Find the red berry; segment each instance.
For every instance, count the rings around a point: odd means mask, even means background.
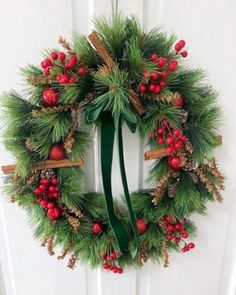
[[[77,72],[79,76],[84,76],[86,74],[87,70],[84,66],[81,66],[79,67]]]
[[[111,258],[114,259],[118,257],[118,254],[116,252],[112,252],[110,255]]]
[[[166,79],[168,77],[168,73],[164,71],[161,73],[162,78]]]
[[[55,144],[51,146],[49,153],[49,159],[54,160],[60,160],[64,159],[65,155],[64,149],[62,145],[63,144]]]
[[[169,232],[174,230],[174,226],[171,224],[170,223],[167,227],[167,229]]]
[[[182,46],[182,48],[185,46],[186,42],[184,40],[180,40],[178,43]]]
[[[51,69],[47,68],[43,70],[44,76],[46,76],[46,77],[50,75],[50,70]]]
[[[186,142],[187,138],[186,135],[182,135],[180,139],[181,139],[182,142]]]
[[[181,226],[179,230],[179,232],[183,232],[185,230],[184,226]]]
[[[182,252],[186,252],[187,250],[186,246],[181,249]]]
[[[113,259],[109,254],[106,259],[108,261],[112,261]]]
[[[45,63],[46,67],[51,67],[53,64],[53,62],[48,58],[44,60],[44,65]]]
[[[177,108],[181,108],[183,106],[184,102],[183,97],[181,96],[173,100],[172,105],[173,103],[173,106]]]
[[[158,131],[157,131],[159,135],[163,135],[165,132],[164,128],[158,128]]]
[[[122,274],[123,273],[123,269],[121,268],[119,268],[118,271],[119,274]]]
[[[59,218],[61,213],[59,209],[57,208],[50,208],[52,209],[48,209],[47,214],[48,218],[52,220],[55,220]]]
[[[168,121],[165,119],[162,120],[162,124],[165,128],[168,124]]]
[[[43,102],[45,106],[53,106],[57,104],[58,100],[58,95],[56,91],[52,88],[45,88],[42,94],[43,98]]]
[[[102,228],[103,228],[102,224],[97,222],[98,223],[94,223],[92,228],[92,232],[95,234],[100,234],[102,232]],[[107,259],[108,261],[108,256]]]
[[[54,177],[53,177],[51,181],[51,183],[55,185],[58,184],[59,180],[58,182],[58,178]]]
[[[174,146],[168,146],[166,150],[168,154],[172,154],[175,150]]]
[[[63,62],[65,60],[66,56],[64,52],[61,52],[58,54],[58,58]]]
[[[156,54],[152,54],[150,58],[150,60],[154,62],[158,59],[158,55]]]
[[[168,136],[166,140],[166,142],[170,145],[174,144],[174,140],[173,140],[172,136]]]
[[[177,67],[177,65],[178,65],[176,60],[174,60],[169,63],[169,67],[168,67],[170,71],[175,71]]]
[[[181,225],[177,223],[176,225],[175,223],[175,228],[178,232],[179,229],[180,231]]]
[[[181,168],[181,162],[179,157],[177,156],[172,156],[168,157],[168,165],[171,169],[175,171],[179,171]]]
[[[70,60],[66,62],[65,65],[66,68],[71,69],[75,66],[75,62],[74,62],[71,60]]]
[[[177,141],[175,144],[175,148],[177,149],[181,149],[183,146],[183,142],[181,141]]]
[[[160,94],[161,90],[161,87],[158,85],[156,85],[154,92],[156,94]]]
[[[38,196],[44,193],[43,192],[40,188],[35,188],[34,191],[34,193]]]
[[[160,80],[159,82],[159,86],[162,88],[165,88],[166,86],[166,82],[164,80]]]
[[[50,57],[54,60],[56,60],[58,57],[58,53],[56,52],[51,52]]]
[[[149,87],[149,89],[152,93],[153,91],[154,93],[156,86],[155,84],[151,84]]]
[[[176,237],[175,240],[176,243],[178,243],[182,240],[178,237]]]
[[[110,267],[110,265],[106,263],[103,263],[102,265],[103,269],[109,269]]]
[[[150,138],[155,138],[155,132],[153,130],[150,134]]]
[[[145,93],[147,90],[147,86],[145,84],[141,84],[139,87],[140,94],[141,93]]]
[[[173,238],[173,234],[169,233],[168,235],[167,233],[167,238],[168,240],[172,240]]]
[[[192,242],[188,244],[188,247],[191,249],[195,248],[195,244]]]
[[[143,219],[137,219],[136,222],[137,229],[139,233],[143,233],[146,232],[147,228],[148,228],[148,224],[146,223],[145,222]]]
[[[159,77],[159,76],[158,72],[155,71],[151,73],[151,77],[153,80],[157,80]]]
[[[183,239],[184,238],[185,239],[189,237],[187,236],[189,236],[187,232],[183,232],[181,235]]]
[[[162,58],[159,58],[157,62],[158,65],[161,69],[166,63],[166,59]]]
[[[57,80],[62,84],[66,84],[69,83],[70,79],[68,75],[65,75],[61,74],[57,76]]]
[[[52,185],[51,186],[50,185],[48,189],[49,191],[50,192],[54,192],[55,191],[55,187],[56,186]]]
[[[178,137],[182,135],[182,133],[180,129],[176,128],[173,132],[173,136],[176,137]]]
[[[113,269],[114,274],[115,273],[118,273],[119,269],[116,265]]]
[[[158,144],[164,144],[164,138],[163,137],[159,137],[158,140]]]
[[[59,197],[59,193],[55,191],[54,191],[52,195],[54,199],[55,198],[58,198]]]
[[[55,207],[54,203],[50,202],[47,204],[47,208],[50,209],[54,208]]]
[[[71,55],[70,60],[71,62],[76,63],[78,59],[77,58],[75,55]]]
[[[44,62],[46,61],[42,61],[41,63],[41,67],[44,69],[48,68],[47,67],[46,63]]]
[[[75,77],[71,77],[69,81],[70,83],[75,84],[76,82],[76,78]]]
[[[41,191],[45,191],[46,189],[46,185],[45,184],[41,184],[40,183],[39,188]]]
[[[51,182],[50,181],[49,179],[43,179],[41,183],[42,183],[46,185],[47,185]]]
[[[178,52],[182,49],[182,45],[178,42],[177,44],[176,42],[175,48],[176,52]]]
[[[40,203],[43,208],[46,209],[47,209],[48,201],[44,200],[43,199]]]
[[[188,52],[187,51],[183,51],[181,54],[183,58],[184,56],[184,58],[188,56]]]

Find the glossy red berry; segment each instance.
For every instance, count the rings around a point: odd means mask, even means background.
[[[180,230],[181,226],[181,225],[177,223],[176,225],[175,223],[175,228],[178,232]]]
[[[189,249],[191,249],[195,248],[195,244],[192,242],[188,244]]]
[[[76,78],[74,77],[70,77],[70,78],[69,82],[73,84],[77,83],[76,82]]]
[[[173,234],[169,233],[167,235],[167,239],[170,240],[174,239],[173,238]]]
[[[109,269],[110,267],[110,265],[106,263],[103,263],[102,265],[103,269]]]
[[[179,142],[178,140],[175,144],[175,148],[177,149],[181,149],[183,146],[183,142],[179,140]]]
[[[123,273],[123,269],[121,268],[119,268],[118,271],[119,274],[122,274]]]
[[[169,145],[173,145],[174,144],[174,140],[173,140],[172,136],[168,136],[166,140],[166,141]]]
[[[140,94],[141,93],[145,93],[147,90],[147,86],[145,84],[141,84],[139,87]]]
[[[54,203],[50,202],[47,204],[47,208],[50,209],[54,208],[55,207]]]
[[[182,133],[180,129],[176,128],[173,132],[173,136],[176,137],[178,137],[182,135]]]
[[[48,201],[44,200],[43,199],[40,203],[43,208],[46,209],[47,209]]]
[[[58,54],[58,58],[63,62],[65,60],[66,56],[67,55],[63,52],[61,52]]]
[[[43,192],[40,188],[35,188],[34,191],[34,193],[38,196],[44,193]]]
[[[169,65],[168,69],[171,71],[176,71],[176,69],[178,64],[176,60],[174,60],[170,62]]]
[[[183,239],[184,238],[185,239],[189,237],[187,236],[189,236],[187,232],[183,232],[181,235]]]
[[[50,182],[50,180],[46,178],[47,179],[43,179],[42,182],[43,184],[48,185]]]
[[[174,230],[174,226],[171,224],[170,223],[167,227],[168,232],[169,231],[173,231]]]
[[[93,224],[92,231],[94,234],[100,234],[102,231],[103,227],[101,223],[96,222],[96,223]]]
[[[156,71],[155,71],[151,73],[151,77],[153,80],[157,80],[159,77],[159,73]]]
[[[163,128],[158,128],[158,130],[157,131],[159,135],[163,135],[165,133],[165,129]]]
[[[165,142],[163,137],[159,137],[158,140],[158,144],[164,144],[164,142]]]
[[[46,75],[46,77],[50,75],[50,69],[48,68],[45,68],[43,71],[45,77]]]
[[[154,62],[158,59],[158,55],[156,54],[152,54],[150,58],[150,60]]]
[[[182,49],[186,44],[186,42],[184,40],[180,40],[178,43],[182,46]]]
[[[48,209],[47,214],[48,218],[52,220],[55,220],[59,218],[61,214],[60,210],[57,208],[50,208],[52,209]]]
[[[180,139],[181,139],[182,142],[186,142],[187,138],[187,136],[186,135],[182,135]]]
[[[181,54],[183,58],[184,56],[184,58],[188,56],[188,52],[187,51],[183,51]]]
[[[58,58],[58,53],[56,52],[51,52],[50,56],[53,60],[57,60]]]
[[[160,94],[161,90],[161,87],[158,85],[156,85],[154,92],[156,94]]]
[[[46,189],[46,185],[45,184],[41,184],[40,183],[39,188],[41,191],[45,191]]]
[[[58,198],[59,197],[59,193],[55,191],[52,193],[53,198]]]
[[[149,89],[152,93],[153,91],[154,93],[156,86],[155,84],[151,84],[149,87]]]
[[[175,240],[176,243],[180,243],[181,239],[178,237],[176,237]]]
[[[49,154],[49,159],[54,160],[60,160],[64,159],[65,155],[65,152],[62,144],[53,144],[50,149]]]
[[[146,232],[147,228],[148,228],[148,224],[142,219],[137,219],[136,221],[137,229],[139,233],[143,233]]]
[[[79,76],[84,76],[86,74],[87,70],[84,66],[81,66],[79,67],[77,72]]]
[[[171,169],[175,171],[179,171],[181,168],[181,162],[179,157],[177,156],[172,156],[168,157],[168,165]]]
[[[166,64],[166,59],[163,58],[159,58],[157,61],[157,65],[161,68]]]
[[[54,185],[58,184],[59,180],[58,182],[58,178],[54,177],[53,177],[51,181],[53,185],[54,183]]]
[[[51,67],[53,65],[53,61],[52,63],[51,59],[48,58],[44,60],[44,63],[46,67]]]
[[[177,53],[182,49],[182,45],[178,42],[177,44],[176,42],[175,49]]]
[[[58,94],[55,89],[51,88],[45,88],[42,94],[43,98],[43,102],[45,106],[53,106],[57,104],[58,100]]]
[[[168,73],[165,71],[164,70],[161,74],[161,77],[165,79],[168,77]]]
[[[168,154],[172,154],[175,150],[174,146],[168,146],[166,150]]]
[[[166,86],[166,82],[164,80],[160,80],[159,82],[159,86],[162,88],[165,88]]]

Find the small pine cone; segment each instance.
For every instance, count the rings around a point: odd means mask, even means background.
[[[181,123],[183,124],[187,122],[188,116],[188,111],[184,110],[181,110],[181,116],[180,114]]]
[[[53,169],[45,169],[41,171],[40,176],[41,179],[50,179],[54,177],[55,177],[55,173]]]
[[[174,178],[178,178],[180,176],[180,172],[178,171],[171,171],[171,177]]]
[[[35,144],[34,146],[32,139],[28,138],[27,139],[25,143],[26,148],[31,151],[34,151],[35,148]]]
[[[67,265],[68,268],[74,269],[76,267],[75,263],[76,265],[77,256],[74,252],[70,257]]]
[[[47,240],[49,239],[45,238],[40,245],[41,247],[45,247],[47,243]]]
[[[70,215],[67,219],[70,224],[75,232],[76,231],[77,231],[80,226],[80,221],[76,218],[71,216]]]
[[[171,198],[173,198],[175,195],[177,187],[177,182],[175,182],[175,183],[169,186],[168,189],[168,196]]]
[[[194,182],[195,183],[199,182],[198,181],[198,176],[197,175],[193,173],[189,173],[189,174]]]
[[[50,256],[53,256],[55,253],[53,249],[53,238],[49,238],[47,241],[47,249]]]
[[[67,254],[68,250],[69,249],[64,249],[61,254],[61,255],[58,256],[57,259],[60,260],[64,259]]]
[[[185,143],[185,149],[188,153],[192,154],[193,152],[193,148],[190,142],[189,141],[188,139]]]
[[[163,266],[165,267],[169,267],[169,256],[167,250],[167,241],[164,239],[163,238],[162,245],[162,253],[164,264]]]

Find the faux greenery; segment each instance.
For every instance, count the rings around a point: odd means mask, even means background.
[[[134,246],[132,233],[127,213],[125,199],[122,204],[115,202],[115,212],[127,229],[130,237],[130,249],[117,259],[120,266],[140,266],[143,262],[141,254],[145,252],[146,257],[154,261],[167,260],[166,252],[173,250],[180,251],[180,247],[172,241],[166,239],[166,233],[163,227],[163,217],[167,216],[185,223],[185,229],[193,237],[196,229],[189,219],[192,213],[204,214],[206,210],[206,203],[215,199],[221,186],[217,187],[219,175],[205,166],[207,160],[212,160],[213,150],[218,143],[217,134],[220,112],[216,104],[217,93],[210,86],[203,83],[204,73],[200,70],[190,70],[185,67],[173,49],[177,37],[165,33],[158,29],[154,29],[147,33],[142,32],[137,20],[118,15],[111,21],[103,18],[95,21],[95,28],[108,53],[117,65],[110,72],[104,71],[104,62],[85,36],[74,34],[72,50],[79,60],[74,69],[69,69],[68,74],[76,79],[74,83],[62,84],[55,78],[62,73],[60,61],[56,60],[49,76],[45,77],[40,66],[29,65],[22,71],[30,87],[26,92],[27,98],[13,92],[3,94],[1,98],[3,113],[1,120],[5,127],[4,142],[6,148],[12,152],[17,161],[16,173],[5,178],[5,191],[10,200],[18,202],[27,212],[36,239],[40,241],[52,239],[54,247],[58,247],[79,258],[80,262],[88,262],[93,268],[101,264],[101,253],[119,252],[119,248],[113,232],[109,225],[103,193],[86,192],[86,178],[82,169],[77,167],[54,169],[59,180],[60,194],[60,203],[68,210],[79,210],[83,215],[78,218],[79,226],[75,230],[65,214],[55,221],[49,220],[45,210],[41,207],[34,192],[39,180],[29,181],[34,162],[48,159],[49,151],[52,145],[59,142],[64,143],[72,128],[73,108],[65,108],[62,112],[45,106],[42,99],[43,91],[46,87],[51,87],[59,93],[59,105],[63,106],[78,103],[80,123],[72,135],[73,139],[72,149],[66,155],[71,160],[85,156],[94,129],[88,128],[84,119],[86,111],[91,107],[100,108],[100,112],[109,112],[114,116],[120,115],[126,123],[125,114],[135,114],[136,124],[150,149],[162,148],[156,139],[148,136],[156,129],[160,128],[164,119],[175,128],[179,128],[187,137],[191,150],[187,151],[187,157],[195,166],[194,170],[180,168],[173,198],[169,196],[168,190],[177,180],[170,178],[162,187],[162,195],[157,205],[153,205],[153,195],[156,187],[170,169],[167,157],[156,160],[150,171],[149,179],[150,187],[144,190],[131,193],[131,200],[135,217],[144,221],[148,226],[147,230],[140,234],[140,244],[137,255],[133,258],[130,252]],[[157,64],[150,59],[153,53],[169,60],[178,60],[179,65],[175,71],[170,71],[166,81],[167,85],[159,95],[139,93],[140,84],[143,83],[143,72],[158,71]],[[130,101],[129,94],[130,88],[136,93],[145,110],[141,116],[135,111]],[[164,95],[172,97],[177,92],[184,100],[183,108],[176,108],[170,101],[158,99]],[[93,233],[92,228],[95,222],[103,223],[103,231],[98,234]],[[85,76],[78,76],[77,69],[82,66],[88,70]],[[198,181],[193,180],[192,171],[198,171]],[[100,123],[100,116],[93,122],[99,129]],[[188,113],[185,123],[182,119],[183,110]],[[33,116],[33,110],[40,111],[37,116]],[[206,179],[201,175],[204,171]],[[77,218],[73,213],[70,217]],[[163,251],[163,241],[166,247]],[[69,52],[65,60],[69,59]],[[41,113],[42,108],[47,111]],[[44,54],[48,56],[50,51]]]

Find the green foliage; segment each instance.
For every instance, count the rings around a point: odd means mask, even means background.
[[[217,128],[220,122],[220,112],[216,102],[217,94],[212,87],[204,83],[205,76],[204,71],[187,69],[180,64],[175,72],[168,71],[167,85],[161,94],[172,96],[177,92],[184,98],[184,107],[179,109],[170,101],[162,100],[159,96],[152,94],[141,95],[138,90],[140,83],[145,83],[144,71],[152,72],[161,70],[149,59],[153,53],[170,60],[179,58],[172,49],[177,37],[169,35],[156,28],[146,33],[142,32],[140,25],[135,18],[126,18],[117,13],[111,21],[104,18],[94,20],[95,28],[102,42],[116,64],[111,70],[103,66],[104,62],[85,36],[73,34],[73,46],[79,61],[74,69],[62,69],[62,63],[58,60],[54,61],[54,65],[50,70],[50,79],[45,79],[41,67],[29,65],[21,71],[30,86],[25,92],[26,98],[14,92],[3,94],[0,100],[3,113],[0,119],[5,128],[3,139],[6,148],[11,151],[17,160],[15,179],[12,175],[5,179],[5,192],[9,199],[14,198],[27,212],[36,240],[52,238],[54,245],[77,255],[82,263],[89,261],[93,268],[101,264],[100,253],[119,252],[119,247],[109,223],[103,193],[86,192],[84,171],[78,167],[54,169],[59,180],[60,205],[68,210],[70,217],[75,217],[75,210],[80,210],[84,216],[79,219],[79,228],[74,230],[65,214],[56,221],[49,221],[46,210],[40,205],[34,192],[40,180],[29,181],[34,163],[48,158],[50,147],[55,143],[65,143],[65,139],[71,136],[72,147],[66,156],[71,162],[85,156],[90,143],[89,133],[95,130],[86,126],[79,126],[71,135],[72,125],[72,110],[58,111],[52,108],[45,111],[42,96],[44,89],[50,86],[57,91],[59,98],[59,105],[79,103],[80,122],[84,121],[86,110],[92,105],[110,113],[114,116],[133,116],[143,137],[147,137],[154,130],[162,126],[164,118],[175,128],[179,128],[187,136],[194,152],[186,155],[190,160],[204,168],[204,162],[212,157],[213,150],[217,143]],[[160,224],[165,214],[185,221],[185,228],[193,238],[197,229],[188,218],[194,213],[204,214],[206,210],[206,202],[214,200],[214,195],[200,179],[194,181],[190,171],[181,170],[178,175],[167,180],[158,204],[154,206],[152,193],[161,179],[170,169],[166,158],[155,161],[150,170],[148,181],[151,188],[131,193],[131,201],[135,217],[144,220],[148,225],[147,232],[140,234],[140,249],[145,250],[152,261],[160,261],[162,257],[162,243],[167,237]],[[130,253],[135,247],[124,196],[123,203],[114,200],[114,207],[116,214],[128,231],[130,238],[129,251],[117,259],[120,266],[140,267],[138,257],[133,258]],[[135,91],[145,110],[142,116],[137,115],[130,101],[129,90]],[[56,79],[57,74],[65,73],[77,79],[75,83],[60,84]],[[103,231],[97,235],[91,231],[94,222],[102,222]],[[218,178],[208,171],[204,175],[217,188]],[[177,186],[176,192],[173,198],[169,197],[168,189],[176,180]],[[147,140],[148,147],[152,149],[159,147],[156,138]],[[87,70],[87,74],[81,77],[76,71],[82,64]],[[168,250],[180,250],[176,244],[167,241]],[[187,121],[183,123],[183,112],[187,113]],[[43,56],[48,57],[51,50],[46,50]],[[36,116],[32,116],[32,110],[40,111]],[[71,57],[67,54],[66,61]],[[97,128],[100,122],[95,122]],[[40,112],[43,106],[44,111]]]

